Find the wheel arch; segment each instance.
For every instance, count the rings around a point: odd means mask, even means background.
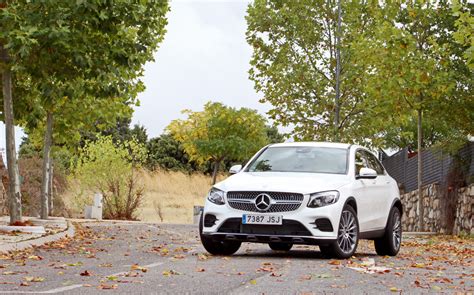
[[[352,196],[351,196],[347,198],[345,202],[344,206],[348,205],[352,207],[355,211],[357,215],[358,213],[357,204],[355,198]]]
[[[398,199],[396,199],[392,202],[392,206],[390,208],[390,212],[394,206],[395,207],[398,208],[400,213],[400,217],[404,216],[403,215],[403,206],[400,199],[396,198]]]

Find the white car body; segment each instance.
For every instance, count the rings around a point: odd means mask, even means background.
[[[237,209],[229,204],[229,192],[245,192],[266,193],[270,194],[278,192],[292,193],[304,195],[301,204],[296,210],[283,212],[274,212],[270,214],[281,214],[284,220],[289,220],[299,222],[308,230],[304,236],[294,236],[288,237],[292,243],[320,245],[337,239],[339,223],[344,206],[349,203],[354,207],[358,218],[360,238],[374,239],[382,236],[386,227],[391,208],[398,205],[401,212],[399,190],[396,181],[384,170],[373,179],[357,179],[356,172],[355,158],[356,152],[363,151],[370,152],[361,146],[337,143],[305,142],[298,143],[284,143],[267,146],[257,153],[239,172],[217,184],[213,187],[224,192],[225,204],[219,205],[212,202],[207,199],[203,211],[203,217],[209,214],[215,216],[215,224],[202,227],[202,234],[230,240],[235,239],[246,242],[267,242],[274,238],[274,242],[286,236],[279,237],[278,230],[267,233],[260,233],[254,234],[234,232],[227,233],[219,229],[229,219],[242,219],[243,214],[256,213],[256,210],[248,211]],[[269,147],[316,147],[346,149],[348,158],[346,174],[285,172],[247,172],[247,168],[258,155]],[[339,199],[333,204],[317,208],[311,208],[307,206],[311,194],[326,191],[339,191]],[[314,222],[318,219],[329,219],[333,230],[321,230]],[[271,213],[257,212],[262,215]],[[255,199],[250,201],[255,206]],[[285,225],[274,225],[273,227],[283,226]],[[272,200],[273,206],[276,201]]]

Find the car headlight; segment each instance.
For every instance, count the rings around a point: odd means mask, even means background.
[[[225,204],[224,196],[224,192],[218,189],[214,188],[212,188],[209,192],[207,197],[209,201],[213,203],[218,205],[222,205]]]
[[[310,198],[307,207],[314,208],[322,207],[325,206],[336,203],[338,201],[339,197],[339,192],[337,191],[324,191],[326,192],[321,192],[315,193],[310,195]]]

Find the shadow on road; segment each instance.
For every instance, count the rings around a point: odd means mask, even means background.
[[[254,252],[238,253],[231,256],[234,258],[242,257],[242,258],[246,257],[257,258],[276,258],[281,257],[279,258],[306,259],[322,259],[327,260],[332,258],[324,256],[319,250],[304,250],[296,249],[288,252],[270,251],[261,252],[263,251]],[[373,257],[378,256],[374,253],[357,253],[354,255],[356,258],[365,257]]]

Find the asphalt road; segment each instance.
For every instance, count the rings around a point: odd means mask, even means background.
[[[449,293],[474,291],[474,240],[435,238],[425,239],[417,238],[405,239],[401,253],[396,257],[377,257],[371,243],[361,241],[356,256],[348,260],[323,259],[317,247],[298,246],[288,253],[272,252],[267,245],[245,244],[235,255],[228,257],[214,257],[206,254],[199,242],[196,227],[189,225],[165,225],[130,223],[102,223],[82,224],[84,228],[73,240],[57,242],[48,246],[0,257],[0,293],[29,294],[47,293],[86,294],[104,293],[125,294],[181,293],[224,294],[335,294],[427,293],[436,292]]]

